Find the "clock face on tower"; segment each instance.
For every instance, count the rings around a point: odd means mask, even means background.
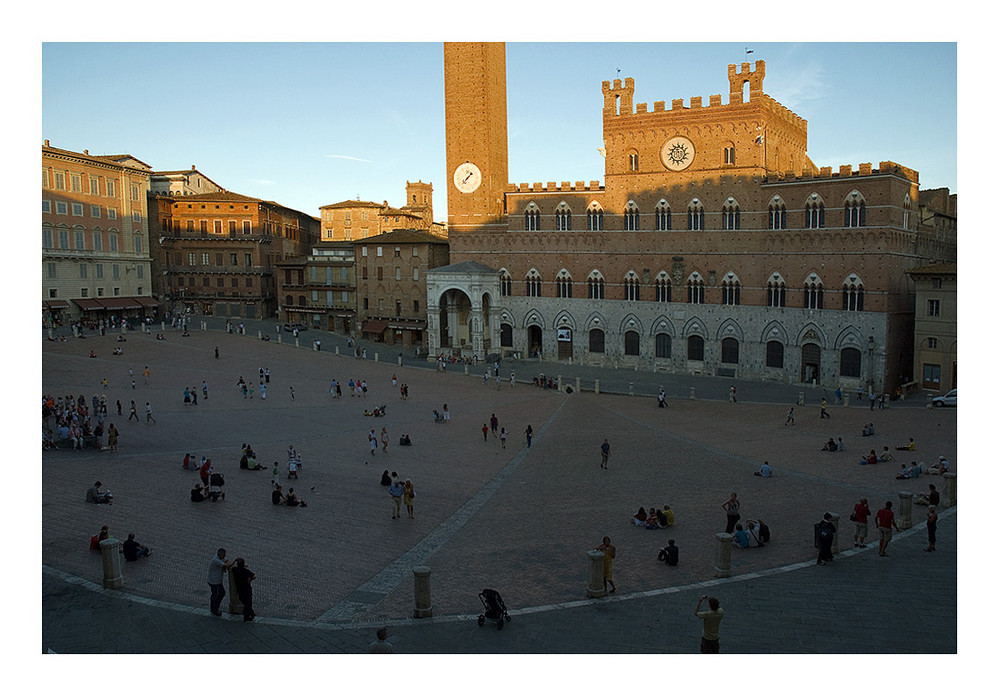
[[[482,182],[482,174],[478,166],[470,162],[465,162],[457,167],[454,174],[453,179],[455,187],[462,193],[471,193],[477,190]]]
[[[661,149],[660,154],[661,160],[665,167],[672,171],[681,171],[687,168],[693,161],[695,154],[695,148],[691,141],[685,137],[681,136],[675,136],[665,142]]]

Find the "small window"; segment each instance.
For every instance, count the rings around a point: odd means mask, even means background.
[[[939,317],[941,314],[941,301],[937,299],[929,299],[927,302],[927,316],[934,317]]]
[[[704,340],[701,336],[693,335],[688,337],[687,346],[687,359],[693,361],[704,361]]]

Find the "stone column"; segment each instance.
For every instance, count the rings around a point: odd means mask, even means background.
[[[733,534],[723,532],[714,534],[717,541],[717,557],[714,571],[716,577],[731,577],[731,554]]]
[[[628,391],[628,396],[634,396],[634,385],[631,381],[629,384]]]
[[[898,492],[899,504],[899,509],[896,522],[900,530],[909,529],[912,525],[912,502],[913,496],[912,492],[904,491]]]
[[[244,607],[238,596],[234,574],[230,571],[225,574],[228,578],[228,589],[227,596],[229,600],[229,612],[232,614],[237,614],[242,615]]]
[[[689,397],[691,400],[695,400],[696,398],[695,392],[695,388],[691,386],[690,390]]]
[[[839,543],[839,529],[840,515],[835,513],[831,513],[831,521],[835,529],[831,549],[831,554],[837,554],[840,552]]]
[[[374,355],[374,363],[378,363],[379,359],[379,355],[378,352],[375,352]]]
[[[954,506],[957,502],[956,479],[957,475],[951,472],[947,472],[942,475],[943,490],[940,502],[940,506],[944,508]]]
[[[589,576],[587,592],[587,597],[592,598],[603,597],[607,594],[604,587],[603,565],[604,563],[604,552],[597,550],[591,550],[587,552],[589,567]]]
[[[100,542],[100,546],[102,555],[103,571],[104,576],[103,583],[104,588],[109,589],[119,589],[123,587],[122,566],[121,555],[119,551],[120,542],[116,539],[110,538]]]
[[[800,390],[799,395],[799,397],[797,403],[798,406],[804,406],[805,404],[804,392]]]
[[[430,567],[422,566],[413,567],[414,583],[414,617],[419,618],[432,617],[432,612],[430,582]]]
[[[595,384],[594,391],[595,395],[601,394],[600,393],[600,381],[599,379],[595,379]]]
[[[575,382],[575,389],[576,393],[580,394],[580,380],[579,376],[577,376]]]
[[[295,347],[298,348],[299,348],[299,338],[297,337],[295,337]]]
[[[397,364],[398,366],[402,366],[402,354],[400,353],[397,359]]]
[[[282,335],[283,334],[279,333],[277,335],[277,341],[279,345],[282,344]]]
[[[563,392],[562,377],[563,376],[559,375],[558,374],[557,379],[557,388],[559,392]]]
[[[335,355],[339,356],[340,355],[340,351],[339,346],[335,346]]]

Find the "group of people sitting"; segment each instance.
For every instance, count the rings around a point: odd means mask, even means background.
[[[888,446],[883,446],[883,451],[878,455],[873,448],[867,455],[862,457],[858,464],[861,465],[873,465],[879,462],[886,462],[894,459],[889,451]]]
[[[769,529],[767,525],[761,520],[748,520],[745,528],[740,522],[736,524],[732,539],[732,545],[739,548],[758,547],[764,546],[770,540]]]
[[[896,475],[896,479],[914,479],[919,477],[924,467],[922,462],[911,461],[910,466],[909,467],[904,464],[900,464],[901,471]]]
[[[672,510],[669,504],[665,504],[662,509],[651,507],[647,513],[646,509],[641,506],[633,516],[631,523],[637,527],[643,527],[647,529],[659,529],[673,526],[675,518]]]
[[[842,438],[836,441],[831,436],[830,439],[825,443],[821,449],[821,451],[837,452],[843,450],[845,447]]]
[[[244,443],[241,448],[240,469],[253,470],[262,470],[266,468],[256,461],[256,454],[249,444]]]
[[[307,503],[303,500],[298,498],[294,491],[294,487],[289,487],[287,494],[283,493],[281,484],[275,483],[271,497],[273,505],[286,505],[295,507],[299,506],[306,507]]]
[[[129,562],[134,562],[148,556],[152,553],[150,548],[136,541],[134,533],[129,533],[126,541],[119,544],[119,550],[123,555],[125,560]],[[111,539],[108,525],[103,525],[98,533],[94,534],[90,540],[90,549],[96,551],[101,551],[101,542]]]
[[[874,427],[873,423],[867,423],[862,430],[862,437],[865,437],[874,435]]]

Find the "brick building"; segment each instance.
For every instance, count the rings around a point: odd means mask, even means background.
[[[252,319],[277,317],[278,303],[274,273],[276,264],[291,258],[304,255],[318,239],[319,222],[316,218],[276,203],[225,191],[181,196],[151,194],[149,207],[156,217],[151,219],[151,237],[155,237],[154,266],[158,282],[156,292],[172,312]]]
[[[433,186],[429,183],[407,181],[406,186],[406,204],[399,208],[391,207],[386,200],[381,204],[369,201],[348,200],[320,207],[321,242],[348,241],[363,239],[397,229],[425,230],[442,237],[446,236],[443,226],[433,222]]]
[[[42,302],[44,317],[53,322],[150,316],[157,306],[151,295],[151,266],[147,222],[147,195],[150,179],[150,166],[129,155],[90,155],[86,149],[81,153],[52,147],[46,139],[42,149]]]
[[[422,230],[395,230],[354,242],[359,320],[362,334],[366,338],[390,344],[409,346],[416,344],[424,345],[428,311],[425,302],[427,295],[426,278],[429,270],[446,265],[449,260],[448,241]]]
[[[601,365],[651,367],[667,371],[852,387],[862,384],[888,391],[913,377],[913,284],[905,273],[916,266],[956,259],[956,227],[924,222],[918,173],[895,162],[817,167],[807,155],[807,122],[764,93],[765,62],[728,66],[728,103],[719,94],[669,102],[635,103],[632,78],[602,83],[606,181],[507,183],[506,73],[504,44],[444,44],[450,252],[453,265],[467,263],[464,283],[457,282],[454,267],[444,267],[428,274],[429,350],[484,354],[509,350]]]

